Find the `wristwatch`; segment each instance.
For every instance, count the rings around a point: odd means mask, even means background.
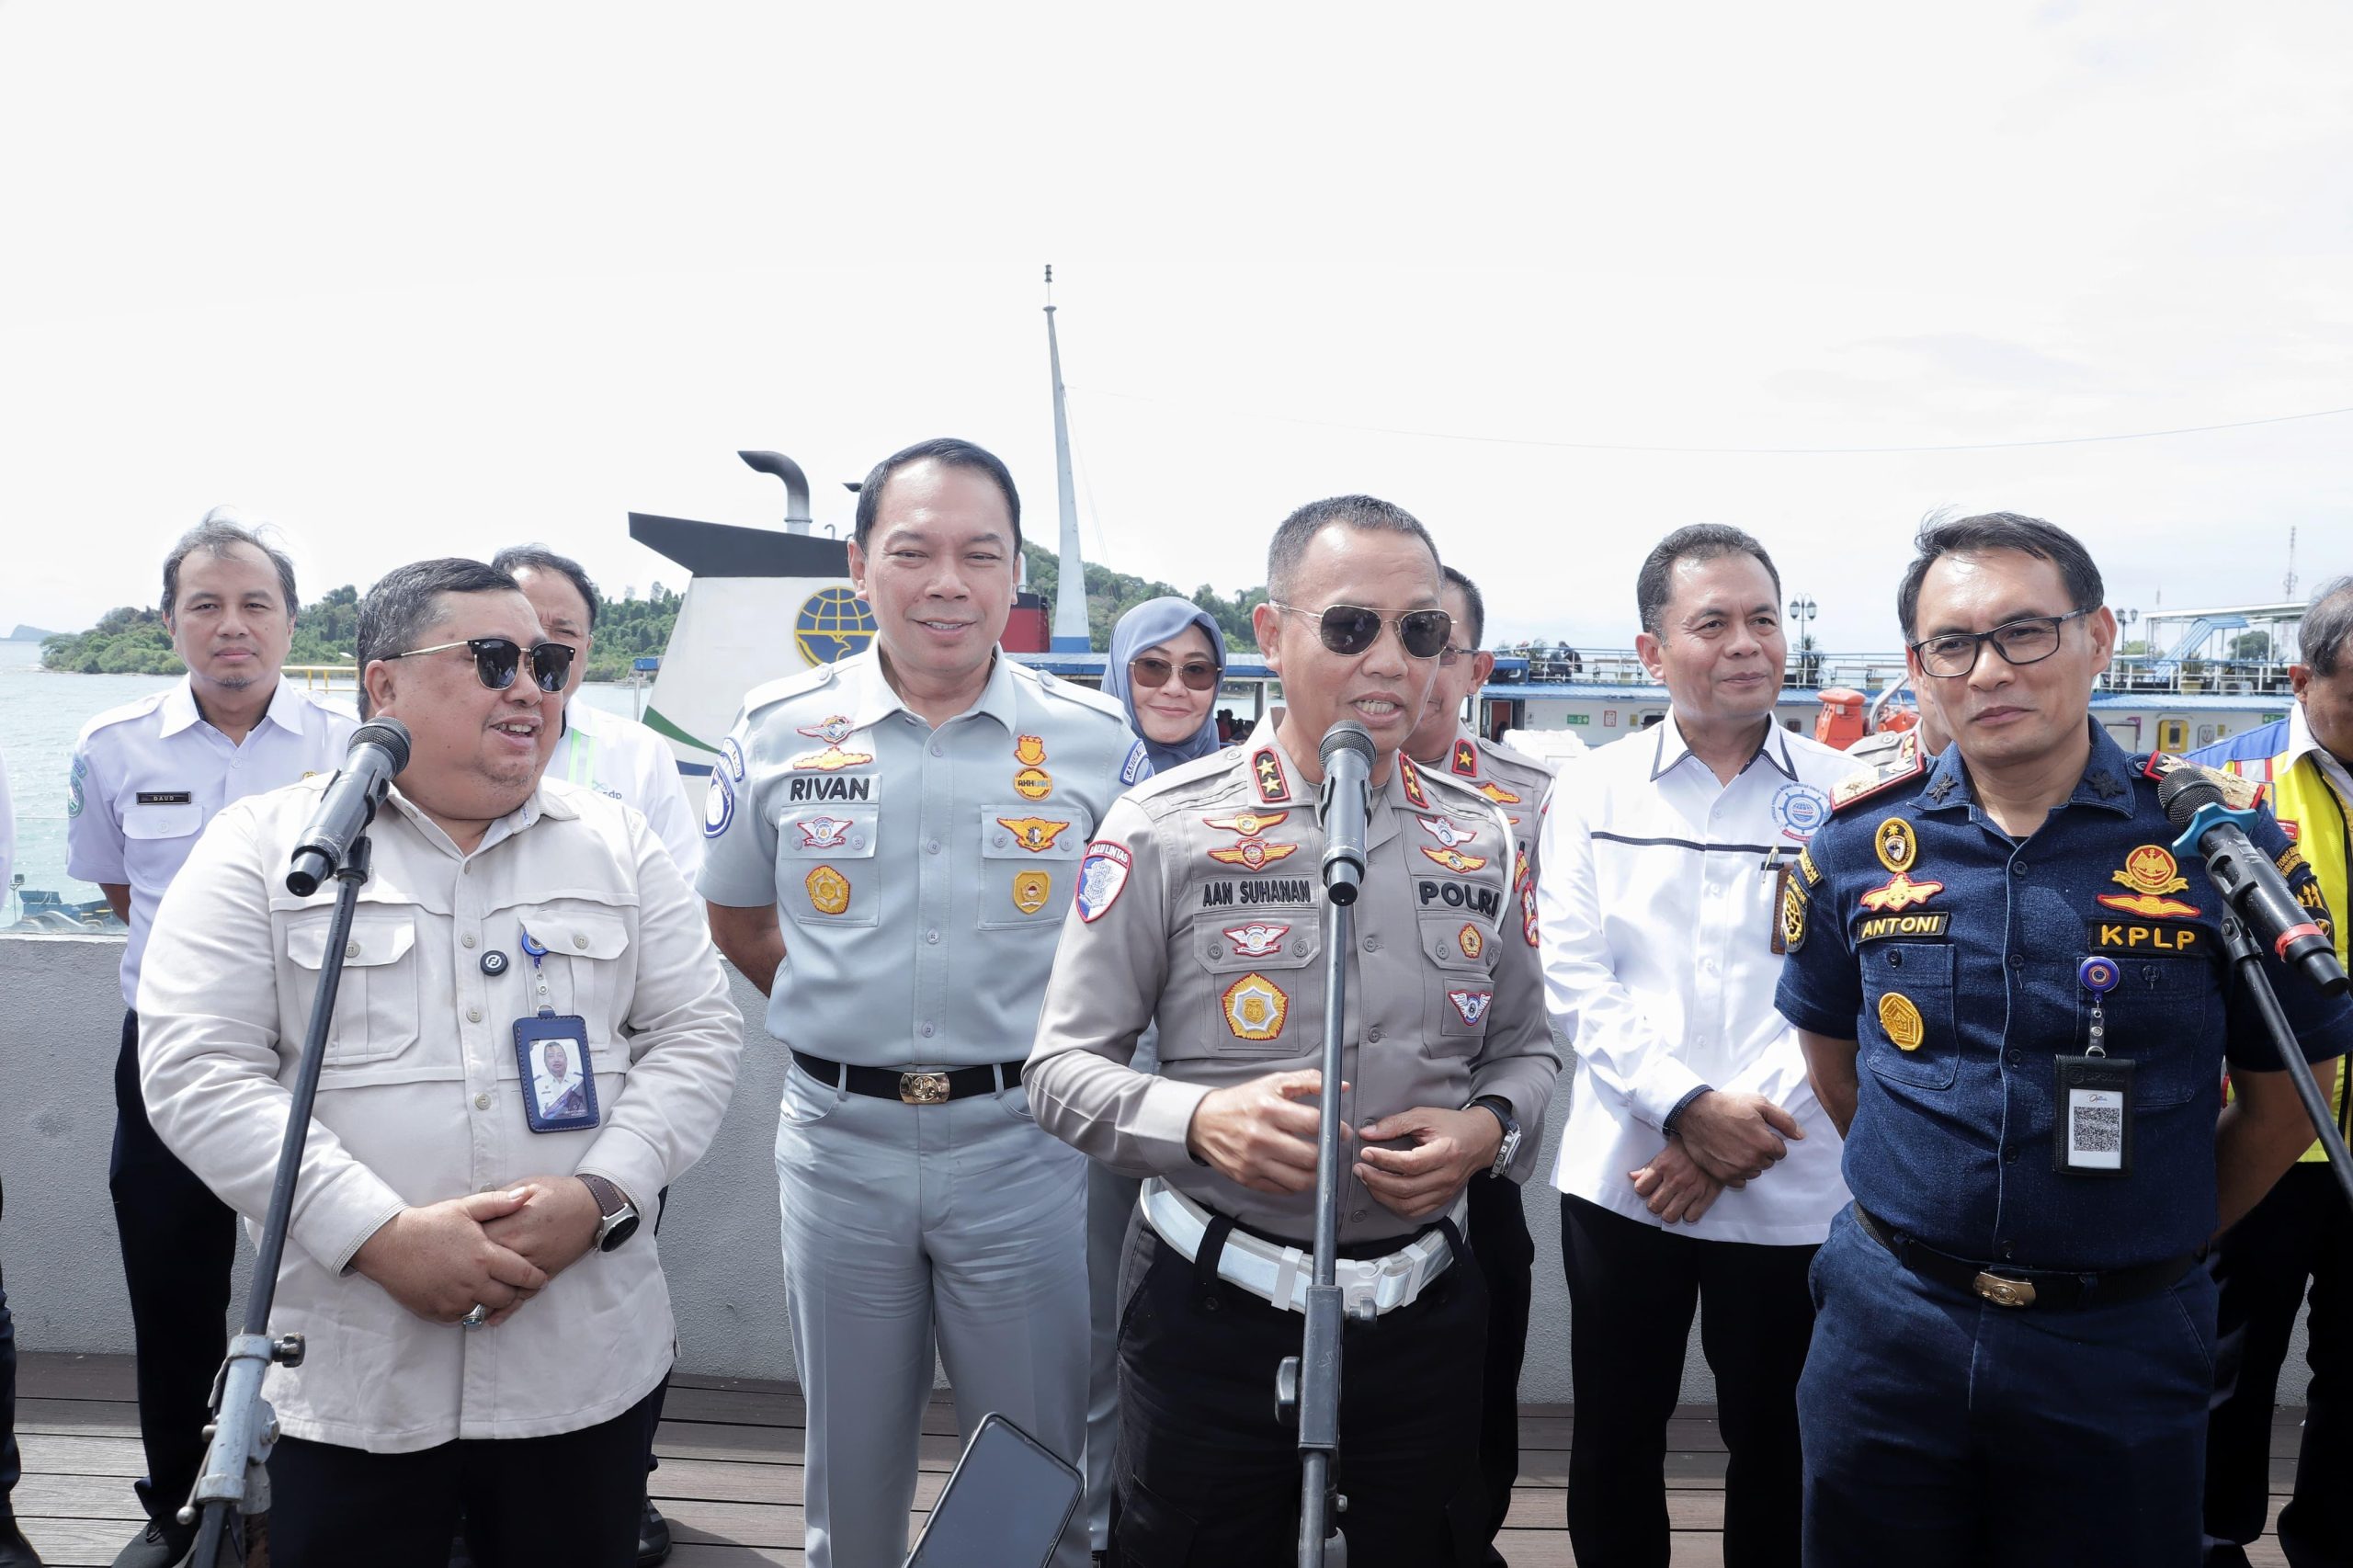
[[[586,1187],[598,1207],[601,1217],[595,1242],[597,1250],[606,1253],[613,1252],[629,1240],[640,1225],[640,1213],[629,1199],[613,1183],[599,1176],[580,1175],[575,1177]]]
[[[1499,1178],[1505,1176],[1519,1148],[1522,1138],[1522,1131],[1511,1112],[1508,1103],[1496,1096],[1482,1096],[1464,1108],[1483,1109],[1495,1116],[1502,1128],[1503,1135],[1496,1155],[1488,1174]]]

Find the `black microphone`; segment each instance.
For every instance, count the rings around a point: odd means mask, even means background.
[[[1319,758],[1324,774],[1322,814],[1326,844],[1322,864],[1322,880],[1332,903],[1346,906],[1357,900],[1367,862],[1370,776],[1375,753],[1372,740],[1363,723],[1348,719],[1334,725],[1320,743]]]
[[[2301,972],[2326,994],[2345,991],[2348,979],[2327,937],[2289,887],[2273,861],[2252,845],[2215,781],[2186,766],[2168,774],[2158,785],[2159,801],[2186,841],[2203,858],[2214,885],[2256,937],[2285,965]]]
[[[343,866],[353,842],[367,829],[393,777],[408,766],[412,737],[404,725],[393,718],[378,718],[359,727],[350,739],[346,764],[328,785],[293,855],[285,885],[296,896],[308,897]]]

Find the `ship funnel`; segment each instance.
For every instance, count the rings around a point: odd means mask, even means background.
[[[813,522],[810,507],[810,491],[804,473],[794,460],[781,453],[769,450],[741,450],[737,455],[753,470],[776,476],[785,483],[788,494],[785,521],[787,531],[799,534],[811,534]]]

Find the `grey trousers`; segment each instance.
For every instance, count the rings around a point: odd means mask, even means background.
[[[808,1403],[804,1490],[807,1562],[813,1568],[900,1568],[908,1547],[921,1416],[932,1392],[935,1348],[954,1390],[961,1447],[988,1412],[1002,1414],[1075,1466],[1083,1460],[1087,1378],[1085,1159],[1036,1127],[1021,1088],[922,1108],[854,1095],[811,1077],[795,1063],[787,1072],[777,1143],[785,1276],[796,1365]],[[1057,1568],[1085,1568],[1089,1548],[1085,1520],[1074,1516],[1053,1559]]]
[[[1128,1228],[1139,1202],[1141,1179],[1120,1175],[1089,1161],[1086,1189],[1086,1259],[1091,1334],[1086,1423],[1085,1510],[1093,1551],[1107,1551],[1118,1438],[1118,1403],[1120,1281]],[[1130,1064],[1134,1071],[1150,1074],[1157,1071],[1157,1023],[1143,1031]]]

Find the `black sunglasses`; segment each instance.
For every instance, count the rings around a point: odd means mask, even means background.
[[[506,690],[514,684],[524,651],[516,642],[499,636],[449,642],[382,656],[390,660],[424,655],[462,647],[472,652],[480,683],[491,690]],[[544,641],[529,648],[535,683],[540,690],[553,694],[563,689],[575,652],[570,645]]]
[[[1181,679],[1185,687],[1197,692],[1211,690],[1219,684],[1220,671],[1217,665],[1205,660],[1189,660],[1178,666],[1160,656],[1147,654],[1131,659],[1128,666],[1131,685],[1137,688],[1157,689],[1165,687],[1173,675]]]
[[[1268,600],[1280,612],[1317,617],[1321,641],[1329,651],[1347,657],[1360,654],[1374,645],[1383,626],[1393,623],[1392,619],[1363,606],[1334,605],[1319,612]],[[1392,619],[1401,643],[1408,656],[1419,659],[1437,658],[1445,649],[1453,627],[1453,618],[1442,608],[1408,611]]]

